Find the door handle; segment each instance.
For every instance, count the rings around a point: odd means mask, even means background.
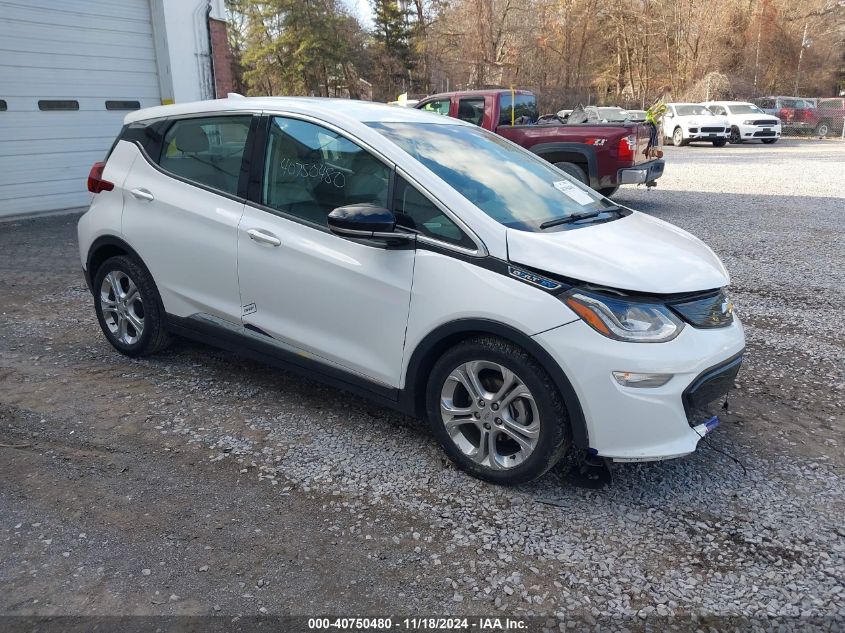
[[[155,199],[153,194],[149,191],[145,189],[141,188],[137,188],[130,191],[132,196],[139,200],[152,201]]]
[[[256,229],[249,229],[247,233],[251,239],[259,243],[266,244],[277,247],[281,244],[281,240],[275,236],[266,232]]]

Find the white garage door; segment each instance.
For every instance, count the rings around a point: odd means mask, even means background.
[[[84,206],[90,202],[85,180],[92,164],[104,157],[120,129],[127,110],[161,104],[151,25],[149,0],[0,0],[0,216]]]

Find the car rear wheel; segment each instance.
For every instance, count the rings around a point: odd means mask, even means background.
[[[95,309],[100,326],[108,341],[121,353],[133,357],[148,355],[164,348],[169,341],[161,301],[157,290],[148,272],[133,259],[127,256],[116,256],[105,261],[96,272],[93,285],[95,296]]]
[[[731,128],[729,139],[730,144],[738,144],[742,143],[741,134],[738,127],[735,126]]]
[[[676,127],[673,133],[672,139],[674,146],[681,146],[686,144],[685,139],[684,141],[683,131],[680,127]]]
[[[583,168],[576,164],[568,162],[558,162],[553,165],[570,175],[582,183],[589,186],[589,181],[586,173]]]
[[[775,138],[768,138],[766,139],[762,139],[762,143],[767,144],[774,144],[779,139]]]
[[[566,409],[552,380],[539,364],[521,348],[507,341],[493,337],[478,337],[463,342],[446,352],[435,364],[430,374],[427,390],[427,414],[434,433],[447,454],[457,467],[481,479],[503,485],[515,485],[536,479],[553,467],[565,453],[571,440]]]
[[[825,121],[819,123],[815,130],[815,134],[821,137],[825,137],[829,135],[831,130],[831,127],[829,123]]]

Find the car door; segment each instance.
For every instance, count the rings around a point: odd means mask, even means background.
[[[243,161],[253,115],[247,114],[197,116],[175,119],[165,127],[159,156],[141,155],[135,160],[124,184],[125,200],[122,222],[123,232],[152,274],[168,313],[181,317],[208,316],[240,326],[241,309],[237,275],[237,229],[244,207],[244,198],[239,195]]]
[[[238,229],[238,272],[245,330],[247,335],[390,387],[398,387],[413,276],[414,250],[381,248],[333,235],[327,228],[327,215],[335,208],[354,203],[371,203],[387,208],[392,166],[332,128],[302,119],[274,116],[267,121],[260,184],[251,193]]]

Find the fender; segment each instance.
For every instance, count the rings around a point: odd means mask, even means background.
[[[547,155],[552,155],[558,153],[573,153],[578,154],[584,158],[587,164],[587,175],[590,181],[590,186],[598,185],[598,163],[595,150],[592,146],[581,143],[559,142],[550,142],[548,143],[540,143],[527,148],[530,151],[545,159]]]
[[[436,361],[446,349],[471,335],[482,334],[491,334],[509,341],[523,348],[539,363],[552,379],[561,394],[568,412],[574,444],[579,448],[588,448],[588,434],[584,415],[577,396],[571,383],[561,368],[544,348],[529,336],[510,326],[487,319],[460,319],[439,326],[423,338],[411,355],[405,377],[404,387],[400,396],[400,405],[403,410],[416,417],[424,418],[426,385],[431,368]]]
[[[93,279],[91,273],[93,263],[95,263],[95,254],[104,247],[111,247],[122,251],[132,256],[145,270],[149,275],[149,271],[142,259],[134,249],[123,239],[114,235],[104,235],[97,238],[91,245],[88,251],[84,273],[85,279],[89,289],[93,294]]]

